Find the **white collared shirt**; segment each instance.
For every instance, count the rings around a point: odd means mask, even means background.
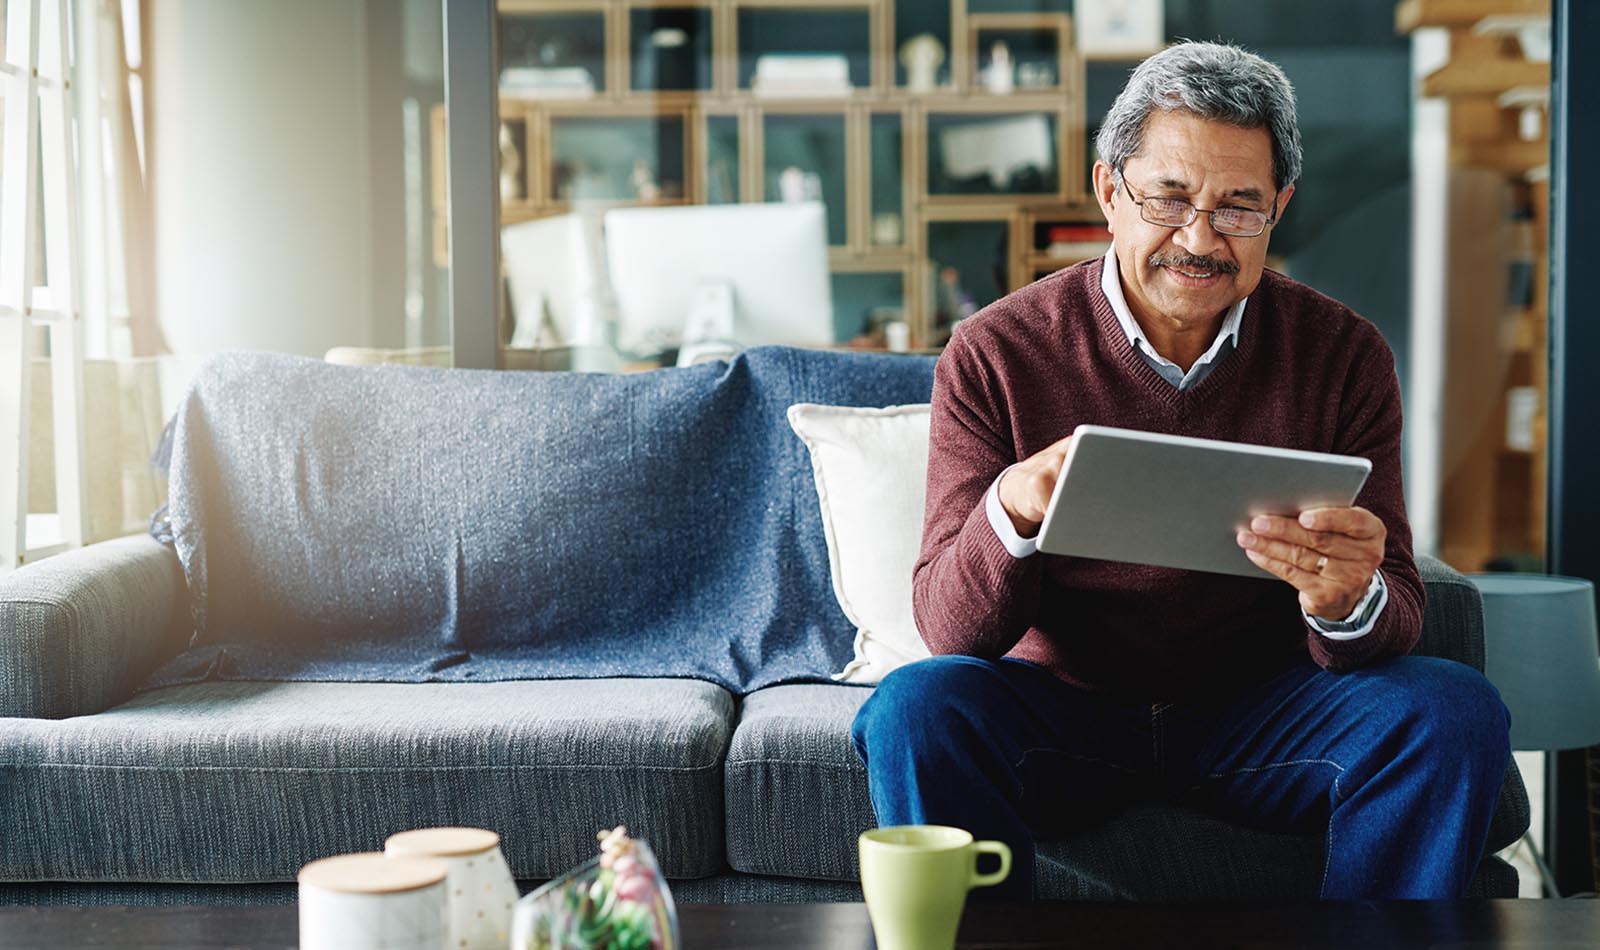
[[[1114,249],[1109,249],[1103,260],[1101,289],[1110,303],[1124,332],[1138,353],[1150,367],[1181,391],[1185,391],[1199,382],[1236,347],[1248,297],[1241,299],[1225,315],[1217,336],[1208,349],[1186,372],[1177,364],[1159,355],[1133,316],[1124,296]]]
[[[1103,261],[1101,288],[1131,344],[1148,365],[1181,392],[1197,384],[1237,347],[1248,297],[1241,300],[1228,311],[1216,337],[1209,348],[1187,371],[1157,353],[1131,313],[1122,289],[1114,248],[1108,250]],[[1329,639],[1350,640],[1363,636],[1372,630],[1388,599],[1387,589],[1381,571],[1375,572],[1363,599],[1343,622],[1326,621],[1302,612],[1304,620]],[[1016,531],[998,498],[998,485],[1008,467],[991,485],[985,497],[986,518],[1009,554],[1018,559],[1036,554],[1038,549],[1037,537],[1023,538]]]

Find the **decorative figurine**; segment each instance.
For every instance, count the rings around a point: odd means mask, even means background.
[[[874,245],[897,245],[901,243],[902,237],[902,222],[899,214],[892,212],[881,212],[873,215],[871,231]]]
[[[938,70],[945,60],[944,46],[935,35],[924,33],[909,38],[901,46],[899,52],[900,61],[907,71],[907,91],[914,93],[928,93],[936,90]]]
[[[1046,89],[1055,85],[1056,81],[1055,71],[1050,64],[1042,62],[1019,62],[1016,69],[1016,81],[1019,88],[1032,90],[1037,89]]]
[[[660,197],[661,191],[659,186],[655,181],[649,162],[643,156],[635,159],[630,181],[638,199],[646,201],[654,200]]]
[[[990,62],[981,81],[991,94],[1006,95],[1012,93],[1014,86],[1013,65],[1008,45],[1003,41],[996,41],[991,48]]]
[[[805,201],[805,186],[803,170],[796,166],[791,165],[784,168],[779,175],[778,187],[780,199],[785,203],[797,203]]]
[[[785,203],[797,203],[822,200],[822,184],[820,175],[815,172],[806,171],[800,167],[791,165],[786,167],[778,174],[778,192],[780,200]]]

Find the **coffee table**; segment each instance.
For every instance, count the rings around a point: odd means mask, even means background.
[[[1600,948],[1600,900],[1505,900],[1477,902],[1378,902],[1266,904],[1109,904],[969,905],[957,946],[979,950],[1014,948],[1312,948],[1373,950],[1384,947],[1513,948]],[[145,947],[184,950],[292,948],[297,944],[297,915],[294,906],[267,907],[162,907],[0,908],[0,949],[50,950]],[[870,924],[863,904],[741,905],[685,905],[679,909],[683,946],[692,950],[866,950],[872,946]]]

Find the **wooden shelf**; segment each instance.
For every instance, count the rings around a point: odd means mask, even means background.
[[[1452,163],[1458,166],[1486,168],[1520,176],[1550,162],[1550,148],[1547,140],[1532,142],[1480,143],[1466,143],[1452,146],[1450,153]]]
[[[1420,27],[1455,27],[1470,26],[1490,16],[1510,14],[1541,15],[1548,17],[1551,10],[1550,0],[1404,0],[1396,6],[1395,20],[1397,32],[1408,33]]]
[[[877,273],[903,270],[914,263],[914,257],[907,253],[868,252],[864,253],[833,249],[829,255],[830,268],[837,273]]]
[[[746,89],[723,92],[684,90],[601,92],[586,96],[506,96],[501,99],[502,117],[543,108],[583,114],[644,114],[656,109],[756,107],[779,112],[793,105],[809,109],[842,111],[859,104],[895,109],[917,106],[928,111],[991,111],[1000,112],[1037,111],[1059,112],[1065,91],[1056,89],[1019,90],[1005,95],[981,90],[956,90],[951,86],[932,93],[913,94],[898,86],[881,91],[868,87],[858,87],[847,94],[814,96],[761,95]]]
[[[886,5],[883,0],[732,0],[732,6],[741,9],[770,9],[816,11],[842,10],[847,11],[872,10],[882,10]]]
[[[1544,345],[1544,322],[1542,313],[1532,308],[1527,308],[1508,315],[1509,335],[1508,346],[1513,353],[1525,354],[1537,356]]]
[[[1480,59],[1454,60],[1424,77],[1421,84],[1422,96],[1443,97],[1469,95],[1496,95],[1518,87],[1535,86],[1548,87],[1550,80],[1549,64],[1512,59]]]

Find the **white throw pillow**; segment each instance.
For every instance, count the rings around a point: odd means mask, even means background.
[[[853,660],[832,678],[851,683],[874,683],[900,665],[929,656],[912,617],[912,573],[919,551],[924,510],[929,434],[929,405],[923,404],[876,409],[801,404],[790,405],[787,414],[791,426],[810,451],[823,522],[834,590],[843,612],[857,626]]]

